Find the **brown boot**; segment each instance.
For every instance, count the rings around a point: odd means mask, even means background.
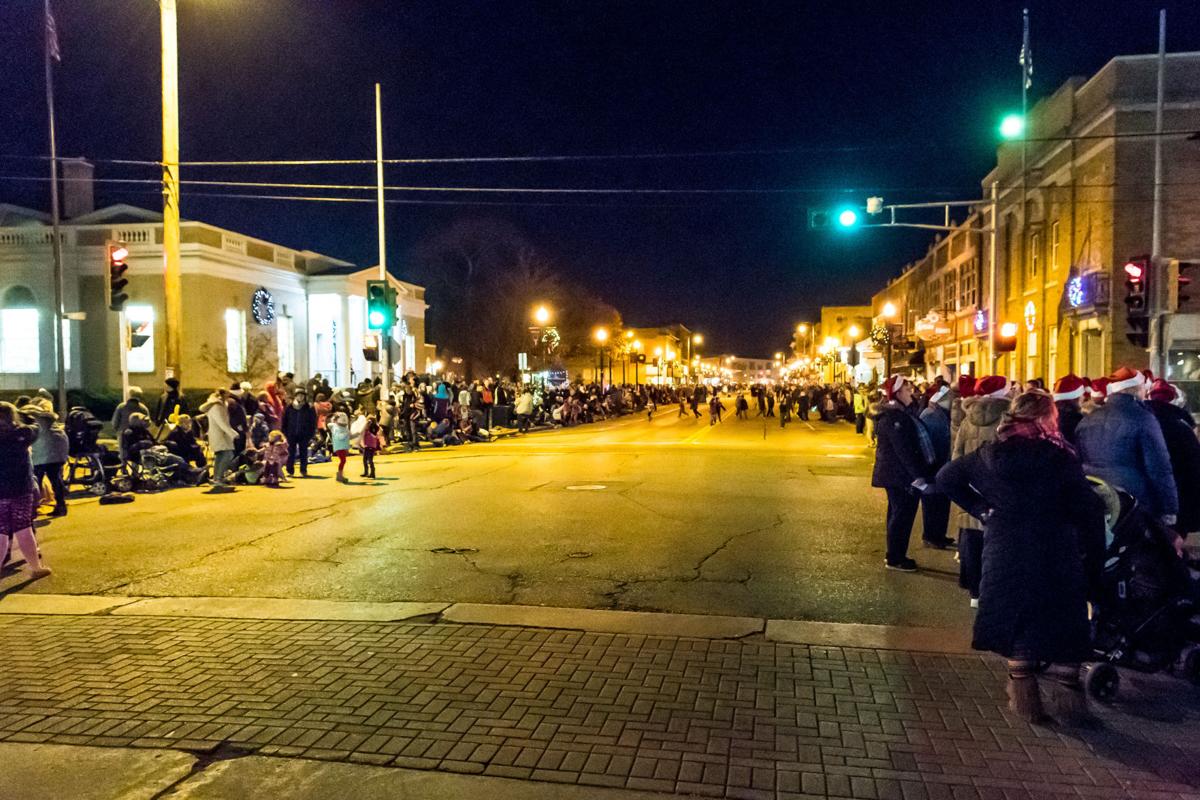
[[[1014,675],[1010,673],[1007,690],[1009,700],[1008,709],[1025,721],[1034,724],[1043,724],[1049,720],[1043,708],[1036,675],[1030,674]]]
[[[1047,704],[1050,715],[1063,725],[1082,728],[1094,728],[1100,725],[1099,719],[1094,716],[1087,703],[1085,691],[1079,679],[1079,668],[1075,667],[1052,665],[1047,672]]]

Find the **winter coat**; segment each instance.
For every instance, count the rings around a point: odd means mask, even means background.
[[[911,410],[891,401],[883,406],[879,415],[876,428],[877,446],[871,486],[881,488],[907,488],[917,479],[931,480],[934,472],[922,449],[917,427],[920,423]]]
[[[9,499],[30,496],[33,492],[34,482],[30,451],[30,447],[38,436],[37,426],[16,423],[10,427],[0,427],[0,499]]]
[[[1114,487],[1120,487],[1134,496],[1145,511],[1153,516],[1176,515],[1178,510],[1178,495],[1170,458],[1161,428],[1154,416],[1132,394],[1118,393],[1106,398],[1105,403],[1083,419],[1077,429],[1078,445],[1086,473],[1100,478]],[[1185,488],[1195,491],[1195,486]]]
[[[997,428],[1005,411],[1009,408],[1010,402],[1008,398],[983,397],[966,397],[962,402],[963,416],[956,434],[953,439],[951,455],[952,461],[974,452],[985,444],[995,440]],[[950,530],[974,529],[979,531],[984,525],[959,507],[952,511]]]
[[[1059,401],[1055,403],[1058,413],[1058,424],[1059,430],[1068,443],[1077,447],[1078,443],[1077,436],[1077,429],[1084,416],[1078,401],[1071,400],[1069,401]]]
[[[929,433],[934,448],[935,456],[934,468],[938,469],[950,460],[951,444],[951,423],[949,411],[936,404],[930,404],[920,415],[919,419]]]
[[[186,402],[178,390],[168,389],[160,397],[153,421],[156,425],[160,426],[166,423],[171,415],[175,414],[177,409],[179,414],[188,414]]]
[[[171,452],[188,461],[197,460],[197,456],[203,455],[203,451],[196,437],[194,430],[185,430],[180,426],[175,426],[167,435],[164,443]]]
[[[245,436],[248,429],[248,418],[245,409],[239,400],[234,397],[229,400],[227,406],[228,418],[230,427],[240,436]]]
[[[1017,437],[988,444],[946,465],[937,476],[938,489],[977,517],[991,511],[984,530],[980,601],[974,627],[973,647],[1011,657],[1031,658],[1042,661],[1079,662],[1092,656],[1086,600],[1093,596],[1102,567],[1105,542],[1104,504],[1086,479],[1078,459],[1067,450],[1047,440]]]
[[[527,391],[521,394],[518,399],[515,408],[516,415],[532,415],[534,399],[531,392]]]
[[[282,421],[282,431],[290,442],[303,442],[309,440],[317,433],[317,414],[315,408],[306,403],[297,408],[293,402],[284,411]]]
[[[230,424],[229,408],[225,402],[217,397],[211,397],[199,407],[200,412],[205,414],[208,422],[208,439],[210,448],[213,452],[230,451],[234,450],[234,443],[237,433]]]
[[[118,437],[128,426],[129,418],[134,413],[140,413],[149,418],[150,413],[147,407],[137,397],[131,397],[116,408],[111,421],[114,432]]]
[[[350,429],[346,425],[331,421],[328,425],[331,439],[331,448],[333,452],[346,451],[350,450]]]
[[[35,415],[35,419],[37,426],[37,438],[34,442],[31,449],[31,456],[33,465],[58,464],[64,464],[69,458],[69,441],[64,428],[57,420],[57,415],[52,412],[43,412]]]
[[[1157,400],[1151,400],[1145,405],[1159,423],[1170,459],[1178,495],[1178,510],[1176,528],[1181,533],[1200,531],[1200,496],[1196,493],[1200,486],[1200,442],[1194,430],[1194,421],[1190,413],[1169,403]]]
[[[289,447],[286,441],[268,442],[262,449],[263,459],[263,463],[266,465],[283,466],[287,462],[289,455]]]

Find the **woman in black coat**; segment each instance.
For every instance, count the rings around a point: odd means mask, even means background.
[[[1009,659],[1009,708],[1030,722],[1045,720],[1037,679],[1038,664],[1052,661],[1047,688],[1050,708],[1065,723],[1084,723],[1088,718],[1079,677],[1079,664],[1091,655],[1087,602],[1098,582],[1104,551],[1104,505],[1085,477],[1078,457],[1058,432],[1056,407],[1050,394],[1033,389],[1014,400],[997,431],[997,440],[944,466],[937,475],[938,488],[985,525],[979,611],[975,620],[973,648],[995,652]]]

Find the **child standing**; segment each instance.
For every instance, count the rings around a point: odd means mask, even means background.
[[[375,472],[374,457],[380,446],[380,435],[381,427],[375,416],[370,416],[362,433],[361,440],[361,448],[363,460],[363,472],[361,477],[375,479]]]
[[[283,469],[287,462],[289,454],[287,439],[279,429],[270,432],[267,443],[263,449],[263,472],[261,478],[261,483],[266,486],[277,487],[282,479]]]
[[[339,411],[330,415],[327,421],[327,425],[333,454],[338,460],[337,481],[345,483],[348,482],[344,475],[344,468],[350,445],[350,434],[348,417],[345,413]]]

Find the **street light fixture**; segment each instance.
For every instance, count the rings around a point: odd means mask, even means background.
[[[999,128],[999,132],[1002,138],[1006,140],[1017,140],[1024,136],[1026,128],[1026,121],[1024,115],[1017,113],[1011,113],[1004,116],[1001,121]]]
[[[855,338],[859,337],[861,333],[861,329],[856,324],[852,324],[848,330],[850,337]]]
[[[545,305],[539,305],[534,312],[533,316],[535,321],[540,325],[544,326],[550,319],[551,314]]]
[[[892,319],[896,317],[897,311],[895,304],[890,301],[887,301],[882,308],[881,315],[886,319]]]

